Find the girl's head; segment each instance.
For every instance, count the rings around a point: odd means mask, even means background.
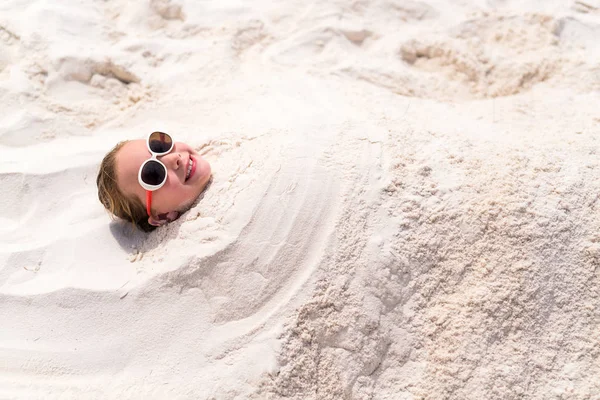
[[[145,182],[140,182],[140,168],[152,155],[148,147],[148,140],[133,140],[119,143],[103,159],[97,179],[98,195],[101,202],[111,213],[118,217],[132,222],[137,226],[146,231],[151,231],[153,227],[160,226],[175,219],[183,212],[189,208],[206,187],[211,177],[211,168],[208,162],[187,144],[180,142],[175,142],[167,154],[156,156],[165,167],[166,177],[163,184],[157,189],[150,191],[151,204],[150,215],[147,210],[148,190],[141,185]]]

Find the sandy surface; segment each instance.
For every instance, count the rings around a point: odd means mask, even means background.
[[[0,5],[0,249],[0,399],[600,399],[600,197],[598,140],[600,131],[600,1],[322,1],[252,2],[162,0],[138,1],[3,0]],[[97,199],[95,179],[101,157],[120,140],[138,138],[160,128],[195,146],[211,163],[215,180],[196,205],[178,221],[149,235],[132,231],[129,225],[111,221]]]

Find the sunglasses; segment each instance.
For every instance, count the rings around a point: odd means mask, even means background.
[[[172,137],[168,134],[163,132],[154,132],[149,135],[147,142],[147,146],[152,156],[142,164],[139,170],[138,177],[139,184],[146,190],[146,207],[148,216],[151,216],[152,192],[162,187],[166,182],[168,173],[167,168],[157,157],[165,155],[172,151],[174,144]]]

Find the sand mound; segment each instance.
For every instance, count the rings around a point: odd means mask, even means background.
[[[481,398],[512,397],[544,398],[550,394],[563,393],[584,398],[599,390],[594,377],[600,372],[596,364],[597,318],[597,222],[593,215],[597,205],[598,184],[592,183],[598,165],[596,154],[584,146],[576,150],[585,169],[574,175],[571,162],[558,147],[501,146],[497,144],[458,140],[452,136],[410,131],[405,135],[392,135],[381,145],[388,150],[381,173],[388,176],[379,183],[378,208],[371,208],[366,192],[349,194],[344,214],[336,228],[337,240],[324,261],[323,272],[312,301],[301,307],[285,338],[281,369],[262,390],[288,398],[353,399],[386,398]],[[440,149],[433,154],[430,147]]]

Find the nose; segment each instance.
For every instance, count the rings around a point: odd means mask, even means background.
[[[179,169],[183,162],[181,154],[178,152],[173,152],[160,157],[159,158],[167,167],[167,168],[175,170]]]

